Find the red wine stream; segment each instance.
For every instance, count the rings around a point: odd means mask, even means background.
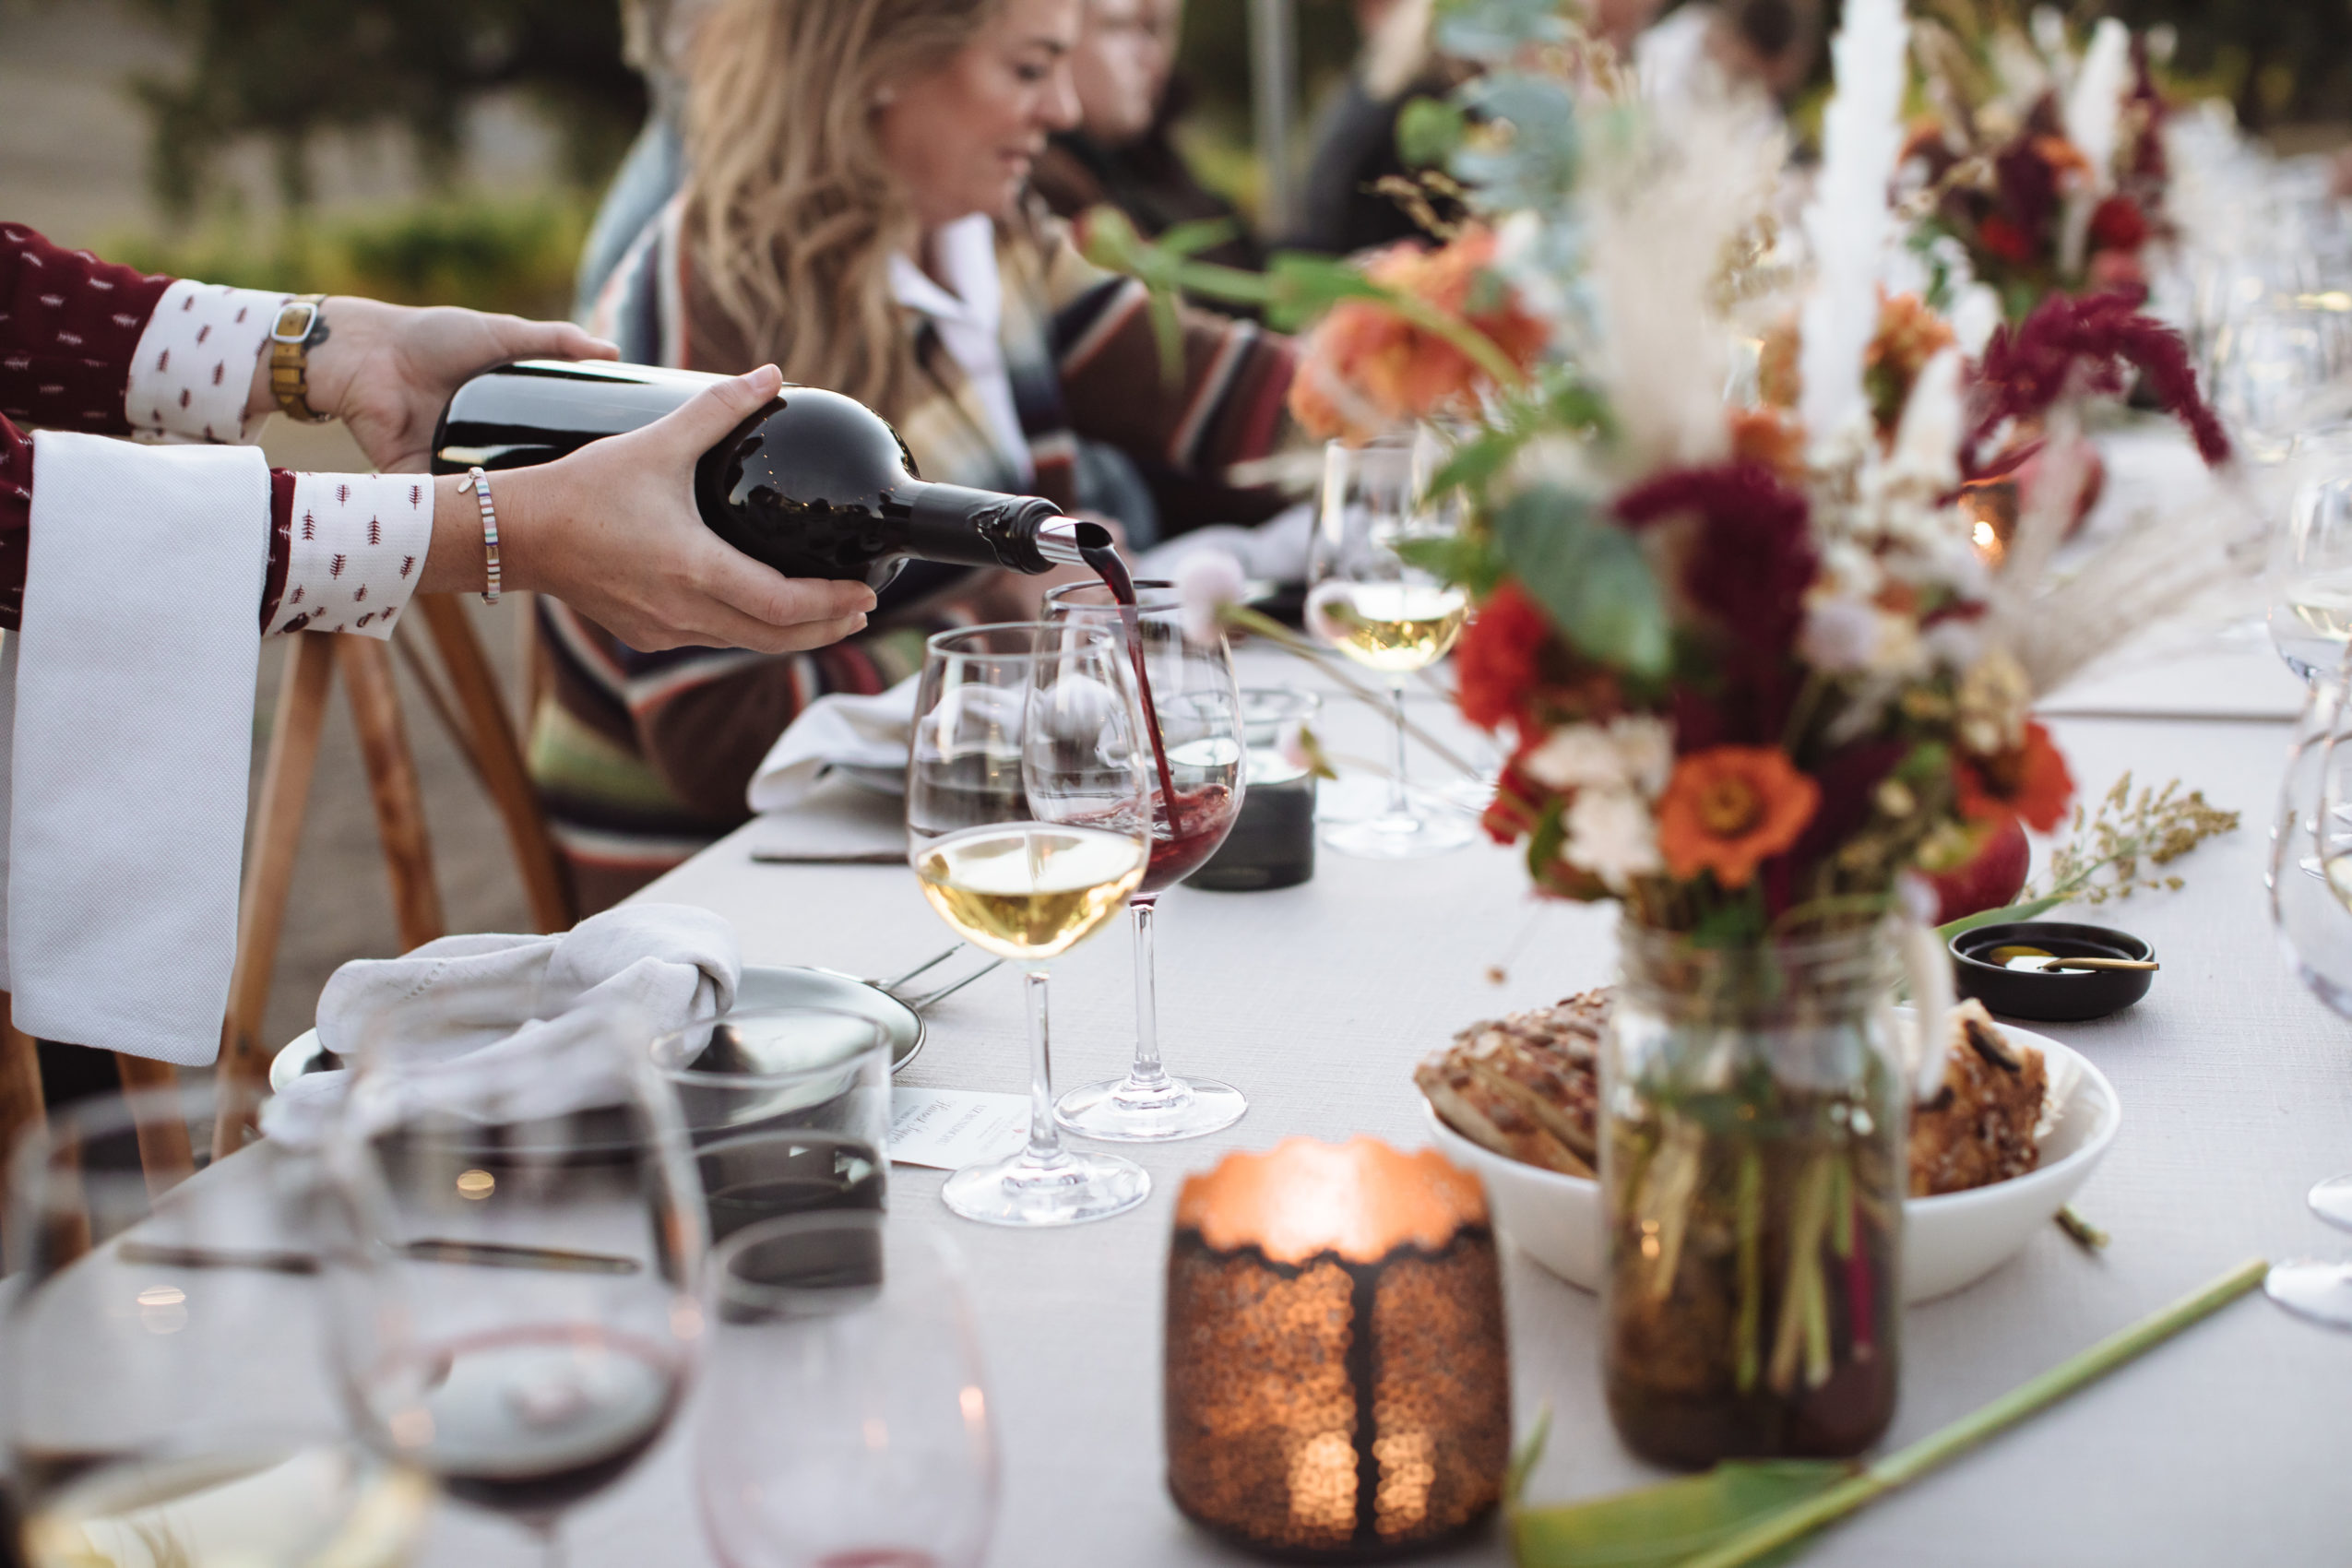
[[[1229,793],[1222,785],[1209,785],[1182,795],[1175,788],[1145,659],[1138,600],[1130,572],[1112,546],[1082,547],[1080,553],[1121,607],[1131,662],[1136,678],[1160,788],[1167,837],[1155,833],[1142,893],[1154,895],[1198,868],[1222,841],[1230,820],[1225,804]]]

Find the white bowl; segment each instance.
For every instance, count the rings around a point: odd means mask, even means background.
[[[2044,1052],[2055,1077],[2068,1059],[2077,1071],[2061,1119],[2044,1142],[2037,1169],[2021,1177],[1959,1193],[1905,1200],[1903,1285],[1906,1302],[1926,1301],[1971,1285],[2010,1259],[2067,1205],[2101,1159],[2120,1125],[2120,1104],[2111,1085],[2096,1066],[2059,1041],[2003,1022],[2006,1034]],[[1490,1151],[1451,1129],[1424,1100],[1423,1109],[1433,1140],[1453,1162],[1481,1178],[1496,1228],[1552,1273],[1581,1289],[1598,1290],[1602,1272],[1602,1230],[1598,1182],[1529,1165]]]

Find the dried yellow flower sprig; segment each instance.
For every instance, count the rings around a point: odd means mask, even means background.
[[[2075,807],[2068,839],[2054,849],[2047,869],[2048,891],[2027,896],[2081,899],[2094,905],[2127,897],[2140,890],[2178,890],[2184,885],[2180,875],[2161,871],[2206,839],[2239,826],[2240,814],[2212,806],[2199,790],[2183,792],[2178,778],[2158,789],[2143,787],[2134,796],[2132,773],[2125,773],[2092,810]]]

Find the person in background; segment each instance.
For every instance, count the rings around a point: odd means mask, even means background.
[[[1076,436],[1206,477],[1269,451],[1282,432],[1292,349],[1248,322],[1188,313],[1181,364],[1163,370],[1142,286],[1087,265],[1062,223],[1028,197],[1028,179],[1050,136],[1080,124],[1071,65],[1082,0],[729,0],[700,26],[686,112],[686,188],[650,225],[607,283],[592,322],[631,360],[725,372],[773,359],[790,380],[846,392],[892,421],[925,479],[1047,497],[1072,510],[1087,505]],[[541,635],[553,678],[534,726],[530,764],[586,909],[615,899],[745,820],[745,787],[766,749],[809,701],[826,691],[877,692],[919,667],[922,636],[944,623],[1034,614],[1043,581],[981,573],[879,622],[873,632],[819,654],[779,659],[637,649],[577,606],[542,599]]]
[[[1643,94],[1651,103],[1666,107],[1714,86],[1750,92],[1770,115],[1805,83],[1812,68],[1823,33],[1820,0],[1691,0],[1672,10],[1635,42],[1634,59]]]
[[[148,275],[53,244],[28,226],[0,220],[0,968],[18,1028],[35,1036],[196,1066],[216,1054],[234,946],[256,658],[262,637],[307,630],[388,637],[415,592],[526,588],[565,595],[647,647],[720,643],[776,652],[811,647],[859,630],[873,598],[862,585],[792,581],[728,547],[702,524],[692,495],[695,459],[779,385],[773,367],[716,386],[669,419],[543,467],[499,475],[494,540],[486,497],[414,472],[313,474],[275,471],[245,444],[268,412],[342,421],[370,460],[387,469],[422,469],[438,413],[458,383],[487,365],[518,357],[610,358],[612,349],[575,327],[340,297],[301,299]]]
[[[1182,0],[1086,0],[1084,27],[1070,64],[1080,124],[1053,134],[1031,174],[1032,187],[1051,212],[1075,224],[1099,205],[1117,208],[1149,239],[1184,221],[1222,220],[1231,224],[1231,237],[1195,254],[1201,261],[1256,271],[1265,259],[1233,205],[1198,183],[1175,143],[1173,132],[1187,98],[1174,66],[1182,20]],[[1128,457],[1149,490],[1158,539],[1170,538],[1207,524],[1256,524],[1280,511],[1284,498],[1272,488],[1241,488],[1184,471],[1148,453]],[[1210,308],[1241,315],[1233,306],[1208,302]]]
[[[683,178],[683,136],[684,67],[698,24],[712,7],[715,0],[622,0],[625,61],[646,79],[648,101],[647,117],[603,196],[584,245],[575,281],[574,318],[587,320],[608,278],[647,222],[674,196]]]

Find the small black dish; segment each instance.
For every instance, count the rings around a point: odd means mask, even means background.
[[[1995,948],[2015,945],[2031,946],[2062,957],[2092,956],[2152,960],[2156,954],[2148,943],[2120,931],[2085,924],[2035,921],[1981,926],[1958,934],[1951,942],[1957,990],[1962,997],[1976,997],[1995,1014],[2041,1021],[2081,1021],[2105,1016],[2132,1005],[2147,992],[2156,970],[2068,970],[2043,972],[2011,969],[1987,956]]]

